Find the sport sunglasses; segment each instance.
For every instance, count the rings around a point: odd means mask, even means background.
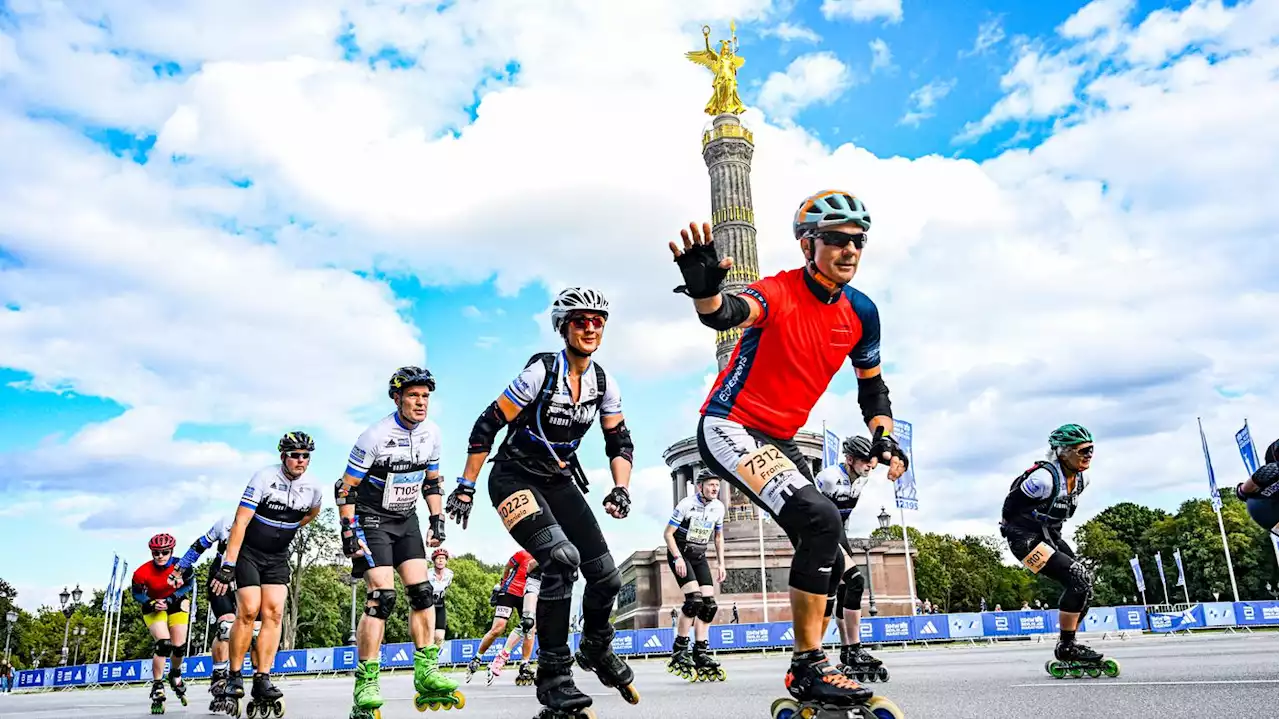
[[[589,327],[597,329],[602,328],[606,322],[602,317],[596,316],[574,316],[567,321],[577,329],[586,329]]]
[[[852,235],[847,233],[832,231],[826,231],[824,232],[815,232],[808,235],[811,238],[819,240],[825,244],[833,247],[844,248],[852,242],[857,250],[862,250],[869,240],[869,236],[865,233]]]

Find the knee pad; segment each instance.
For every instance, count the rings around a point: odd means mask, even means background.
[[[588,584],[584,590],[583,601],[585,606],[612,606],[615,598],[621,589],[621,577],[610,554],[608,553],[582,564],[582,572]]]
[[[525,636],[528,636],[533,631],[535,624],[535,618],[531,615],[523,615],[520,624],[520,628]]]
[[[571,598],[573,585],[578,577],[578,569],[582,561],[577,548],[566,538],[549,549],[549,563],[543,569],[543,578],[540,590],[540,597],[547,600],[565,600]]]
[[[845,570],[844,553],[837,548],[832,564],[830,572],[830,579],[827,593],[829,597],[837,596]]]
[[[837,604],[837,598],[832,597],[828,597],[824,609],[824,619],[829,618],[833,615]]]
[[[433,608],[435,604],[435,596],[432,587],[429,582],[425,581],[421,583],[407,586],[406,590],[409,600],[410,606],[413,610],[420,611]]]
[[[225,642],[230,640],[231,632],[234,622],[230,620],[218,620],[218,639]]]
[[[1080,613],[1085,609],[1092,597],[1092,576],[1088,569],[1077,560],[1070,565],[1067,585],[1060,599],[1059,606],[1060,610],[1070,613]]]
[[[865,579],[856,566],[846,571],[843,578],[844,588],[842,596],[843,609],[855,611],[860,609],[861,602],[865,587]]]
[[[685,594],[685,600],[680,610],[684,616],[692,619],[697,617],[703,600],[698,593]]]
[[[167,639],[161,639],[155,641],[153,652],[155,656],[167,657],[171,655],[174,645]]]
[[[173,644],[170,652],[170,657],[179,662],[186,654],[187,646],[185,642],[182,644]]]
[[[396,603],[397,593],[394,589],[377,589],[369,591],[364,614],[384,621],[392,615]]]
[[[795,492],[778,514],[779,523],[790,537],[795,538],[795,548],[789,580],[790,587],[812,594],[833,596],[832,583],[838,580],[843,563],[839,550],[839,542],[843,532],[838,510],[833,503],[819,492],[815,486],[805,485]]]
[[[698,612],[697,618],[705,623],[710,623],[714,618],[718,610],[718,606],[714,597],[704,597]]]

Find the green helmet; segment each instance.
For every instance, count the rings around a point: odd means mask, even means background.
[[[1049,436],[1049,445],[1054,448],[1065,447],[1070,447],[1093,442],[1093,438],[1089,430],[1078,424],[1064,424],[1053,431]]]

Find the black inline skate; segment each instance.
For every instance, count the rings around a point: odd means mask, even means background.
[[[668,672],[679,676],[687,680],[694,681],[696,674],[696,666],[693,661],[690,649],[690,638],[678,636],[674,639],[672,654],[667,666]]]
[[[709,642],[705,640],[699,640],[694,643],[692,654],[692,660],[695,666],[697,681],[725,681],[727,677],[726,671],[719,664],[709,653]]]
[[[532,665],[527,660],[520,663],[518,672],[514,682],[518,686],[532,686],[535,682],[535,674]]]
[[[272,716],[278,719],[285,714],[285,704],[282,691],[273,685],[268,673],[255,672],[251,692],[251,699],[245,710],[248,719],[267,719]]]
[[[1045,668],[1050,675],[1058,679],[1066,677],[1079,678],[1086,675],[1093,679],[1104,675],[1110,678],[1118,677],[1121,665],[1115,660],[1110,658],[1104,659],[1102,655],[1089,647],[1071,640],[1059,641],[1055,649],[1055,660],[1046,661]]]
[[[603,685],[617,689],[622,697],[630,704],[638,704],[640,700],[639,693],[632,684],[634,676],[633,670],[612,651],[612,642],[615,632],[612,626],[608,626],[604,629],[583,634],[576,657],[577,663],[582,669],[595,673]]]
[[[533,719],[597,719],[592,706],[593,700],[576,687],[572,675],[573,660],[567,648],[555,650],[542,649],[539,653],[539,664],[536,674],[536,697],[543,707]]]
[[[168,677],[168,684],[183,706],[187,706],[188,702],[186,695],[187,688],[185,683],[181,676],[176,674],[171,673]]]
[[[226,699],[222,695],[223,689],[227,680],[228,670],[224,669],[215,669],[211,676],[211,681],[208,692],[213,696],[210,702],[208,711],[212,713],[229,713],[229,705]]]
[[[163,680],[157,679],[152,681],[152,683],[149,697],[151,702],[150,713],[154,715],[165,713],[165,702],[166,698]]]
[[[903,719],[904,715],[894,703],[886,698],[874,696],[871,691],[850,679],[830,664],[821,649],[815,649],[795,656],[785,678],[785,682],[791,697],[774,700],[771,709],[772,719],[796,719],[815,717],[826,719]]]
[[[468,684],[476,672],[481,668],[482,664],[479,656],[474,656],[467,666],[467,675],[465,680]]]
[[[889,672],[883,665],[882,661],[876,658],[868,652],[867,652],[860,643],[842,646],[840,661],[842,666],[841,670],[847,676],[857,681],[866,681],[873,682],[878,681],[885,682],[889,681]]]
[[[245,695],[241,671],[230,671],[221,689],[221,696],[224,712],[233,717],[239,717],[241,713],[240,708],[240,701]]]

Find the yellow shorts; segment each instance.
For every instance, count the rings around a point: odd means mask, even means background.
[[[144,624],[149,627],[158,622],[163,621],[170,627],[177,625],[184,625],[188,623],[188,618],[189,600],[186,598],[181,599],[176,611],[169,611],[169,610],[143,615]]]

